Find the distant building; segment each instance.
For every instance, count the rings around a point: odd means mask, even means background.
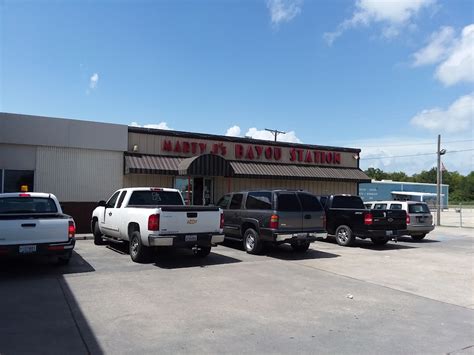
[[[359,194],[364,201],[389,200],[403,200],[422,201],[434,206],[436,203],[436,184],[407,182],[400,182],[388,180],[379,181],[373,180],[369,183],[359,183]],[[441,199],[443,207],[447,207],[449,200],[449,185],[442,184],[441,189]]]

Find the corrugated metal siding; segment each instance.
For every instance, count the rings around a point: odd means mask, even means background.
[[[173,188],[173,176],[167,175],[143,174],[132,174],[124,176],[123,187],[166,187]]]
[[[36,167],[35,176],[35,191],[49,192],[55,194],[60,201],[81,202],[90,202],[108,198],[114,191],[122,187],[123,181],[123,153],[119,152],[83,149],[50,147],[37,147]]]

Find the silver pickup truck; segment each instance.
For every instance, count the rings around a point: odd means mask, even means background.
[[[210,253],[211,248],[224,240],[223,229],[223,211],[217,207],[186,206],[179,190],[167,188],[142,187],[140,188],[126,188],[116,191],[107,201],[101,201],[92,213],[91,227],[96,245],[104,244],[105,241],[125,242],[129,244],[129,248],[131,259],[136,262],[148,262],[152,255],[153,248],[165,246],[179,248],[191,248],[196,256],[205,257]]]

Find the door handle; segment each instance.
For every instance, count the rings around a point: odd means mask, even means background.
[[[26,228],[27,227],[36,227],[36,224],[34,223],[24,223],[26,224],[21,224],[21,226]]]
[[[109,216],[112,216],[112,212],[109,212]]]
[[[309,214],[308,214],[303,217],[306,219],[310,219],[313,217]]]

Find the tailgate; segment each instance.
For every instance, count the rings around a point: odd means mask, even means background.
[[[160,234],[190,234],[213,233],[220,233],[220,216],[221,214],[218,208],[195,208],[185,207],[183,208],[162,208],[160,214]]]
[[[403,210],[371,210],[373,218],[373,223],[370,227],[370,229],[379,230],[389,229],[392,230],[399,230],[406,229],[406,212]]]
[[[0,216],[0,245],[33,244],[45,243],[66,242],[68,241],[68,234],[69,218],[65,217],[44,218],[36,216],[29,217],[31,218],[8,216],[9,217]]]

